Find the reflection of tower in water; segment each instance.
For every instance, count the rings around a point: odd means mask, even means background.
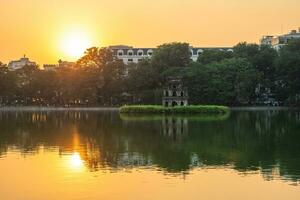
[[[169,138],[173,140],[174,141],[181,141],[185,135],[186,136],[188,133],[188,120],[187,118],[179,117],[173,117],[167,116],[162,118],[162,132],[164,136]]]

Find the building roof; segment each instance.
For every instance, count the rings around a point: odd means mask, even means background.
[[[108,48],[112,49],[115,56],[116,55],[117,55],[118,50],[122,50],[124,54],[124,55],[128,55],[128,51],[132,50],[133,51],[133,55],[138,55],[138,51],[142,51],[143,53],[143,55],[147,55],[148,51],[150,50],[154,50],[157,48],[135,48],[131,46],[121,45],[116,45],[114,46],[109,46]],[[226,51],[234,49],[231,47],[190,47],[190,48],[193,53],[193,55],[197,55],[199,49],[200,50],[206,50],[211,49],[222,50]]]

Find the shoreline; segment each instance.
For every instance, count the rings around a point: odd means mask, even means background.
[[[50,106],[52,107],[42,106],[2,106],[4,107],[0,107],[0,111],[119,111],[120,107],[70,107],[58,107]],[[286,110],[300,110],[300,108],[294,107],[286,107],[282,106],[278,107],[264,106],[245,106],[241,107],[229,107],[230,111],[264,111],[273,110],[277,111]]]
[[[14,111],[12,112],[19,111],[119,111],[119,107],[56,107],[38,106],[3,106],[5,107],[0,107],[0,111]]]
[[[230,107],[230,110],[233,111],[275,111],[292,110],[299,110],[299,108],[295,107],[278,106],[274,107],[276,106],[244,106],[240,107]]]

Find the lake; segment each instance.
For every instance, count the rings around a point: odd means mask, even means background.
[[[173,116],[145,115],[139,116],[121,115],[115,110],[102,111],[0,111],[0,200],[18,199],[22,200],[85,199],[103,199],[130,200],[134,199],[153,200],[206,199],[213,200],[226,199],[230,200],[279,199],[300,200],[300,112],[284,110],[244,110],[232,111],[230,115],[215,117],[187,116]]]

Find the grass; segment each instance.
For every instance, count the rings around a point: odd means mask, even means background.
[[[123,106],[119,109],[120,113],[126,113],[131,114],[129,113],[135,114],[139,113],[156,114],[225,114],[229,112],[229,108],[225,106],[209,105],[195,105],[185,106],[165,107],[157,105],[130,105],[128,106]]]

